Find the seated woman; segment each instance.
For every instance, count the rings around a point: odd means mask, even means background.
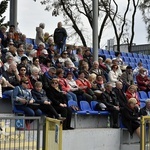
[[[19,110],[23,110],[26,116],[40,116],[42,115],[42,111],[39,109],[39,105],[33,105],[33,104],[35,101],[32,96],[31,92],[27,89],[28,87],[29,81],[28,83],[28,78],[24,77],[22,79],[21,77],[20,85],[15,87],[13,91],[12,97],[12,101],[17,109]],[[29,122],[25,125],[29,126]]]
[[[128,101],[130,98],[135,98],[137,102],[137,107],[140,107],[140,102],[137,92],[137,86],[136,85],[133,85],[129,86],[127,91],[126,92],[126,97]]]
[[[27,116],[36,116],[34,115],[40,116],[42,114],[40,110],[37,108],[35,111],[30,108],[30,104],[32,104],[36,101],[33,98],[31,93],[27,89],[29,82],[28,83],[28,78],[24,77],[23,77],[20,82],[20,86],[16,86],[13,91],[13,95],[12,98],[15,105],[17,109],[22,110],[24,111]]]
[[[126,128],[127,128],[130,133],[131,137],[135,131],[138,136],[140,139],[140,119],[137,107],[136,106],[137,102],[135,98],[130,98],[128,101],[127,107],[125,107],[121,110],[122,122]]]
[[[66,76],[67,77],[66,80],[70,87],[70,90],[75,94],[76,94],[78,101],[79,102],[81,100],[85,99],[84,93],[76,83],[74,79],[73,78],[73,73],[72,72],[68,72]]]
[[[92,88],[91,84],[85,77],[84,71],[79,71],[78,76],[78,80],[77,78],[76,83],[81,90],[84,91],[84,96],[85,94],[86,99],[89,103],[93,100],[96,100],[97,98],[95,94],[92,90],[91,88]]]
[[[46,97],[46,93],[42,88],[42,82],[37,81],[36,83],[35,81],[34,87],[35,88],[31,90],[32,95],[33,97],[36,102],[36,103],[40,104],[39,108],[41,109],[39,110],[43,110],[41,111],[48,115],[48,117],[52,117],[50,118],[56,117],[54,118],[62,120],[63,118],[59,116],[59,115],[56,111],[51,104],[52,103],[50,99],[48,99],[47,95]]]
[[[146,69],[145,68],[141,68],[140,70],[139,68],[139,73],[136,77],[136,79],[139,90],[147,92],[150,90],[150,80],[147,74],[146,73]]]
[[[66,97],[62,92],[59,87],[58,80],[57,78],[53,78],[50,83],[49,87],[46,89],[46,93],[48,98],[51,99],[52,103],[53,106],[58,113],[61,114],[61,117],[65,117],[67,119],[63,121],[63,129],[65,130],[69,129],[73,129],[74,128],[70,127],[72,114],[72,110],[71,108],[67,106],[67,99]]]
[[[64,94],[66,94],[68,101],[71,100],[73,100],[77,102],[77,98],[75,94],[72,92],[70,87],[66,80],[63,76],[64,76],[64,70],[62,69],[57,69],[56,74],[59,80],[59,83]]]
[[[34,66],[31,70],[31,74],[30,79],[32,86],[34,86],[35,82],[38,81],[42,82],[42,76],[43,75],[39,74],[39,69],[35,67]]]

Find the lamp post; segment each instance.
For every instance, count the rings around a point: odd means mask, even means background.
[[[97,61],[98,59],[98,0],[93,0],[92,4],[93,2],[93,53],[94,61]]]
[[[17,0],[10,0],[10,21],[9,25],[15,25],[15,28],[17,28]]]

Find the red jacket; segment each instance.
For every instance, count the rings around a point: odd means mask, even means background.
[[[137,103],[140,107],[140,102],[138,94],[136,93],[134,97],[132,94],[128,89],[126,92],[126,97],[128,101],[130,98],[135,98],[137,101]]]
[[[147,91],[147,85],[150,84],[150,80],[149,80],[148,76],[144,76],[144,77],[140,74],[139,73],[136,77],[136,79],[138,86],[139,90],[145,91],[146,89]]]
[[[59,78],[59,84],[61,85],[62,91],[69,92],[71,89],[65,78]]]
[[[84,81],[79,79],[77,79],[76,82],[78,86],[78,87],[83,88],[86,86],[88,87],[86,88],[91,88],[92,87],[90,82],[86,79]],[[83,89],[84,92],[86,92],[86,89]]]

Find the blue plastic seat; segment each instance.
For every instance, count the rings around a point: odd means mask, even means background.
[[[98,111],[100,115],[107,115],[105,116],[110,115],[110,112],[105,110],[104,110],[100,111]],[[91,101],[90,106],[91,104],[91,109],[94,110],[95,110],[95,107],[98,102],[96,101]]]
[[[97,111],[92,110],[89,103],[86,101],[80,101],[80,107],[83,113],[88,114],[99,114],[99,112]]]
[[[125,52],[121,52],[121,55],[127,57],[127,53]]]
[[[111,50],[109,52],[110,55],[115,55],[115,51]]]
[[[148,96],[146,92],[144,91],[140,91],[138,92],[139,94],[140,100],[141,102],[145,102],[148,98]]]
[[[33,44],[34,46],[34,40],[30,38],[26,38],[26,43],[29,44]]]
[[[135,63],[135,59],[133,57],[129,57],[130,62]]]
[[[146,103],[144,102],[140,102],[140,108],[141,108],[145,107]]]
[[[143,58],[143,54],[138,54],[139,59],[140,58]]]
[[[143,55],[144,59],[148,59],[148,55]]]
[[[129,57],[133,57],[132,53],[127,53],[128,58]]]
[[[136,53],[132,53],[133,57],[136,58],[138,57],[138,54]]]

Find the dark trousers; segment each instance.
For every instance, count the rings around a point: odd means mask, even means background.
[[[55,110],[59,113],[57,114],[61,114],[61,116],[66,118],[67,119],[63,121],[63,129],[66,129],[70,127],[72,114],[72,109],[69,107],[68,107],[54,106]]]
[[[53,118],[54,117],[58,119],[59,117],[58,113],[56,111],[52,105],[42,104],[41,104],[39,108],[41,108],[39,109],[43,111],[41,112],[43,112],[49,117]]]
[[[118,116],[119,118],[118,114],[119,116],[119,111],[112,107],[110,107],[106,109],[111,112],[112,117],[113,125],[118,125]]]

